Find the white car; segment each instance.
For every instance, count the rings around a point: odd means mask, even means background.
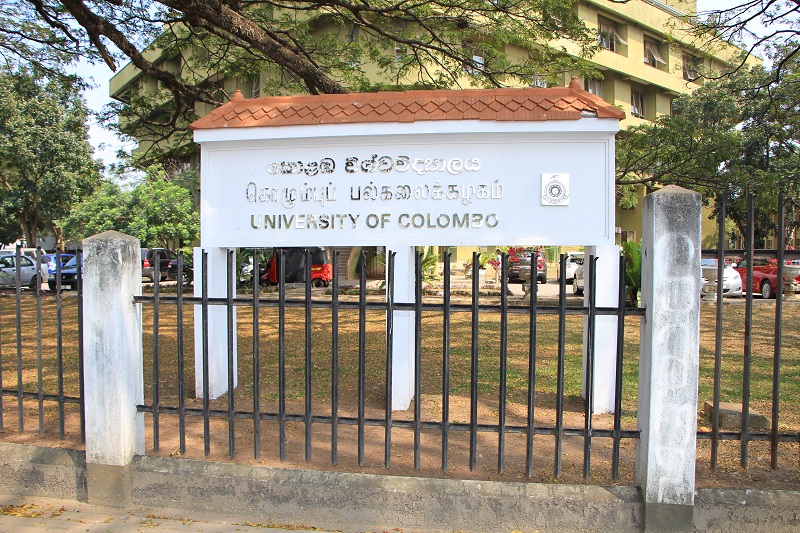
[[[702,296],[710,296],[717,291],[717,259],[711,258],[703,258],[701,261],[701,286]],[[742,296],[742,280],[740,274],[730,265],[726,264],[723,273],[723,296]]]
[[[576,270],[583,264],[584,256],[584,252],[566,252],[566,263],[564,275],[567,283],[572,283],[574,279]],[[560,261],[557,267],[557,279],[559,282],[561,278],[560,265]]]
[[[0,278],[0,285],[8,287],[16,286],[16,278],[17,274],[16,263],[16,255],[5,254],[0,256],[0,270],[3,274]],[[33,289],[36,288],[38,269],[33,261],[28,257],[23,254],[20,258],[20,272],[21,286],[27,286]]]

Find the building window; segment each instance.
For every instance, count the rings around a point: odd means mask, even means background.
[[[666,67],[667,64],[660,52],[659,45],[653,41],[645,39],[644,44],[644,63],[649,65],[655,68],[659,68],[659,63]]]
[[[600,20],[599,23],[598,44],[602,48],[613,52],[617,52],[617,44],[627,45],[627,43],[621,35],[617,25],[608,21]]]
[[[632,89],[631,96],[631,111],[632,115],[642,118],[644,118],[645,112],[645,107],[644,94],[641,92]]]
[[[247,90],[249,98],[256,98],[260,97],[260,75],[256,75],[251,77],[247,81]]]
[[[472,41],[468,40],[463,42],[462,46],[464,54],[467,58],[471,56],[471,60],[469,59],[465,59],[464,64],[464,71],[474,76],[480,76],[485,70],[485,55],[481,48]]]
[[[407,48],[405,44],[395,43],[394,50],[395,48],[395,61],[399,63],[403,62],[405,60],[407,52]]]
[[[699,59],[695,57],[684,55],[682,59],[683,65],[683,79],[687,81],[694,81],[700,77],[699,70],[699,66],[701,63]]]
[[[586,79],[584,83],[584,89],[588,92],[603,99],[603,81],[594,79]]]
[[[548,88],[548,85],[547,80],[537,75],[535,75],[530,85],[530,87],[544,88]]]

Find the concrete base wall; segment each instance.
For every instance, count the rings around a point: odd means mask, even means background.
[[[302,524],[345,532],[402,529],[410,531],[641,531],[644,526],[644,509],[639,492],[635,488],[432,479],[294,470],[166,458],[136,457],[130,467],[132,505],[171,507],[197,513],[216,513],[261,523]],[[729,490],[701,489],[696,492],[693,521],[696,531],[796,531],[800,529],[800,492],[785,491]],[[87,500],[87,477],[83,451],[79,451],[0,443],[0,494],[31,495],[81,501]]]
[[[17,495],[50,497],[81,501],[88,501],[85,454],[81,451],[7,443],[0,442],[0,493]]]
[[[262,523],[270,519],[280,523],[300,522],[320,528],[348,531],[364,531],[401,529],[415,531],[429,530],[494,531],[533,530],[578,531],[636,531],[640,529],[642,507],[635,488],[535,484],[433,479],[266,468],[185,460],[140,457],[132,464],[134,500],[139,505],[203,509],[208,511],[241,515]]]

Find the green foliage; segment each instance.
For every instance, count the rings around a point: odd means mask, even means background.
[[[74,207],[70,213],[59,222],[63,232],[64,239],[70,241],[80,241],[87,237],[109,230],[113,230],[125,232],[130,222],[130,213],[129,208],[130,194],[121,190],[117,184],[109,181],[104,181],[93,194]]]
[[[494,87],[528,85],[537,79],[562,84],[565,75],[578,73],[597,74],[587,59],[597,50],[596,31],[581,20],[572,0],[492,1],[480,0],[405,2],[347,0],[321,3],[199,2],[180,0],[145,2],[70,2],[43,0],[34,6],[27,0],[10,0],[0,5],[0,42],[5,50],[25,63],[58,70],[68,61],[80,57],[91,63],[106,63],[114,72],[128,60],[144,74],[142,84],[133,83],[123,99],[107,108],[104,119],[124,137],[142,143],[142,165],[164,160],[164,154],[183,160],[196,151],[188,124],[230,98],[231,80],[246,88],[245,96],[252,96],[249,81],[256,79],[260,95],[312,94],[424,88]]]
[[[51,79],[31,72],[0,70],[0,207],[5,219],[4,243],[9,241],[11,227],[15,224],[18,228],[16,237],[24,237],[31,246],[35,243],[38,234],[44,231],[53,231],[58,240],[60,232],[54,221],[66,216],[73,207],[93,191],[100,181],[100,164],[92,159],[93,150],[88,141],[87,117],[88,111],[73,80]]]
[[[635,307],[638,307],[638,296],[641,289],[641,269],[642,265],[641,256],[641,243],[632,241],[622,243],[622,250],[625,260],[626,295],[630,304]]]
[[[441,281],[441,277],[438,273],[439,256],[433,253],[432,247],[425,247],[421,257],[421,262],[422,280],[425,282]]]
[[[131,191],[131,221],[128,227],[128,232],[146,244],[174,248],[176,244],[189,242],[197,237],[199,230],[199,217],[194,207],[191,195],[187,190],[180,186],[165,180],[164,169],[158,166],[148,167],[146,181]]]
[[[727,203],[727,216],[737,224],[740,235],[745,235],[747,193],[754,193],[756,210],[755,247],[763,247],[765,238],[779,229],[770,216],[777,211],[778,191],[786,193],[789,214],[795,214],[800,208],[800,188],[795,177],[800,171],[800,155],[797,149],[800,144],[800,99],[796,88],[800,78],[799,59],[777,51],[773,60],[782,70],[781,77],[759,67],[747,72],[741,71],[716,81],[708,81],[693,93],[674,100],[673,115],[660,117],[655,122],[632,128],[620,135],[616,146],[617,178],[618,191],[642,183],[652,188],[674,184],[700,192],[717,214],[719,210],[718,197],[723,196]],[[779,227],[787,236],[795,226],[793,215]]]
[[[79,240],[106,230],[115,230],[140,238],[143,246],[175,248],[191,242],[197,238],[199,231],[199,218],[190,191],[169,180],[169,176],[161,166],[151,166],[147,171],[144,181],[131,190],[123,190],[116,183],[107,182],[94,194],[88,198],[60,222],[68,239]]]

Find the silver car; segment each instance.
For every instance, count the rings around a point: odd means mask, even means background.
[[[16,255],[5,254],[7,255],[0,255],[0,280],[0,286],[8,287],[12,287],[16,286],[17,269],[17,259]],[[34,262],[29,257],[22,255],[19,259],[20,282],[22,286],[27,286],[36,290],[37,280],[37,274],[39,270]]]

